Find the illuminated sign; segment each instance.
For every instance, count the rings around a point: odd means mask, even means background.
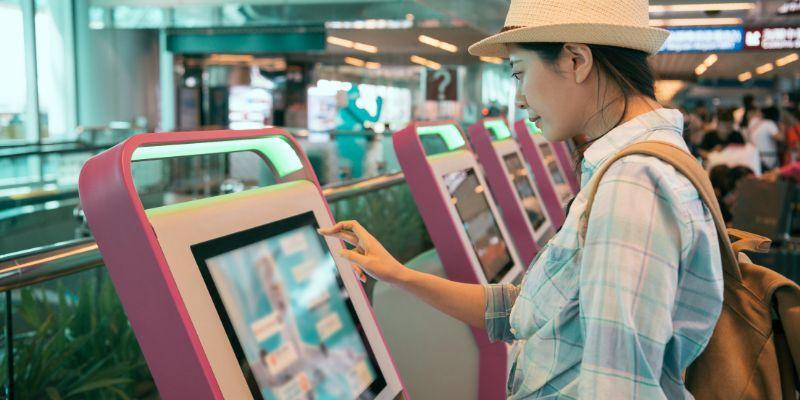
[[[659,52],[670,53],[711,52],[739,51],[743,49],[744,35],[744,28],[740,27],[704,27],[700,28],[683,28],[669,29],[670,35]]]
[[[777,50],[800,49],[800,27],[775,27],[771,28],[746,28],[744,46],[746,50]]]
[[[800,13],[800,0],[795,0],[784,3],[780,6],[777,11],[778,15],[783,15],[796,14]]]

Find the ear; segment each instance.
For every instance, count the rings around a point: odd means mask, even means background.
[[[566,57],[568,62],[568,70],[574,75],[575,83],[580,84],[584,82],[589,78],[593,65],[593,55],[590,48],[586,44],[570,43],[566,43],[564,46],[562,55]]]

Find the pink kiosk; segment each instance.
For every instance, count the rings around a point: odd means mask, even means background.
[[[570,186],[572,193],[576,195],[580,190],[580,186],[571,156],[570,155],[571,151],[568,144],[565,142],[552,142],[551,145],[555,154],[561,170]]]
[[[88,221],[161,396],[166,399],[295,399],[299,398],[392,399],[404,396],[403,387],[364,292],[348,264],[336,252],[344,247],[340,241],[322,238],[315,229],[332,225],[333,219],[308,159],[293,138],[283,130],[272,128],[261,130],[139,134],[88,161],[80,174],[79,191]],[[134,186],[131,162],[234,152],[258,153],[274,174],[276,185],[145,210]]]
[[[524,163],[519,149],[504,118],[484,118],[468,128],[473,149],[484,169],[484,173],[495,199],[500,206],[505,223],[509,230],[524,264],[529,266],[539,250],[555,233],[544,203],[550,202],[549,209],[560,210],[560,202],[551,186],[543,186],[544,192],[535,185]]]
[[[448,278],[456,281],[479,284],[512,282],[521,277],[524,267],[509,239],[509,235],[491,196],[487,195],[487,187],[474,156],[471,152],[463,134],[453,120],[433,123],[416,122],[393,135],[394,148],[405,177]],[[479,353],[478,399],[485,400],[505,399],[506,390],[508,349],[504,343],[490,343],[484,330],[471,329]]]
[[[564,214],[564,209],[573,197],[572,190],[564,175],[559,164],[552,146],[542,135],[540,130],[531,122],[527,119],[516,121],[515,128],[516,136],[522,152],[532,169],[534,164],[542,165],[545,176],[535,175],[537,182],[547,182],[553,187],[561,204],[562,214]]]

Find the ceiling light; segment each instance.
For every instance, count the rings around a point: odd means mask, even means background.
[[[775,66],[771,63],[767,63],[756,68],[756,73],[760,75],[764,74],[773,70]]]
[[[669,26],[675,27],[682,26],[707,26],[730,25],[741,25],[743,21],[741,18],[684,18],[682,19],[650,19],[650,26],[662,27]]]
[[[480,59],[481,61],[489,63],[498,64],[502,64],[504,60],[498,57],[487,57],[481,56]]]
[[[711,54],[703,61],[703,65],[706,67],[710,67],[719,60],[717,54]]]
[[[682,12],[696,12],[719,11],[744,11],[751,10],[756,8],[756,3],[747,2],[745,3],[727,3],[705,4],[687,4],[665,5],[653,5],[649,6],[649,13],[655,13]]]
[[[743,82],[751,79],[752,77],[752,73],[750,72],[745,72],[743,73],[738,75],[738,80],[741,82]]]
[[[413,55],[411,56],[410,57],[410,61],[417,64],[422,65],[434,70],[437,70],[441,68],[441,64],[435,62],[419,56]]]
[[[376,46],[368,45],[363,43],[357,42],[355,42],[353,47],[356,51],[357,50],[369,53],[373,53],[373,54],[378,52],[378,48]]]
[[[337,37],[332,36],[328,36],[326,39],[327,43],[338,46],[342,47],[349,48],[373,54],[378,52],[378,48],[374,46]]]
[[[381,64],[376,62],[366,62],[365,67],[368,69],[379,69],[381,66]]]
[[[208,61],[212,63],[250,63],[254,61],[254,56],[250,55],[221,54],[213,54],[209,57]]]
[[[357,58],[351,57],[345,57],[344,62],[347,64],[359,67],[364,67],[366,63],[365,61]]]
[[[786,56],[778,59],[775,61],[776,66],[781,67],[782,67],[788,64],[796,61],[800,59],[800,55],[797,54],[799,53],[793,53],[791,54]]]
[[[435,47],[448,52],[454,53],[458,51],[458,47],[450,43],[445,42],[425,35],[420,35],[418,38],[419,42]]]
[[[328,36],[326,40],[328,42],[327,43],[343,47],[349,48],[353,48],[354,46],[354,42],[349,40],[332,36]]]
[[[697,66],[695,70],[695,74],[699,76],[703,74],[707,71],[708,67],[705,64],[701,64]]]

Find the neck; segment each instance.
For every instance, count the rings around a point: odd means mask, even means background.
[[[617,126],[617,121],[621,124],[629,121],[639,116],[663,107],[659,103],[643,95],[634,95],[628,98],[627,108],[623,99],[621,95],[609,104],[598,114],[603,115],[594,126],[587,130],[587,136],[592,140],[601,137]],[[624,113],[621,117],[619,116]]]

